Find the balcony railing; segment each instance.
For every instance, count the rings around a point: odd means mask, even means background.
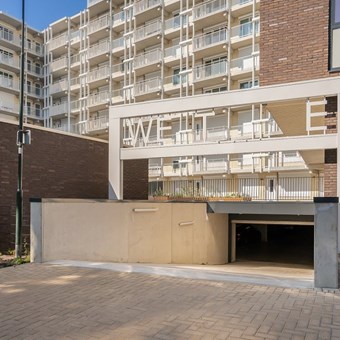
[[[109,103],[110,99],[110,96],[108,91],[102,91],[100,92],[91,94],[88,98],[87,104],[89,105],[87,106],[93,106],[102,104]]]
[[[255,55],[257,56],[246,56],[241,58],[235,59],[232,60],[230,64],[230,70],[232,75],[236,73],[250,71],[254,68],[257,70],[259,67],[259,55]]]
[[[42,119],[43,117],[43,109],[33,108],[29,106],[24,106],[24,115],[28,117]]]
[[[32,96],[40,98],[42,98],[42,94],[43,92],[41,88],[39,87],[35,87],[31,85],[25,85],[24,88],[25,93]]]
[[[14,90],[19,91],[19,85],[18,81],[13,79],[7,78],[0,76],[0,86],[3,87]]]
[[[161,34],[162,30],[162,26],[161,21],[157,21],[142,27],[138,28],[135,33],[135,41],[139,41],[144,39],[148,37],[148,36],[152,36],[157,34]]]
[[[62,46],[66,45],[68,40],[68,34],[66,33],[64,33],[52,39],[49,43],[49,49],[51,50],[59,47]]]
[[[108,115],[96,119],[92,119],[82,122],[78,125],[80,134],[85,134],[90,133],[96,131],[104,130],[108,129],[109,125],[109,120]]]
[[[0,31],[0,40],[6,40],[8,42],[17,46],[20,46],[20,38],[12,33],[5,31]]]
[[[253,32],[253,24],[252,22],[248,22],[232,28],[231,31],[231,38],[236,38],[234,37],[241,38],[251,36]],[[259,32],[259,22],[255,22],[255,33],[258,34]]]
[[[160,0],[142,0],[134,3],[134,11],[135,15],[137,15],[153,7],[161,5],[162,1]]]
[[[135,84],[134,91],[134,92],[136,96],[154,92],[161,91],[162,87],[162,82],[160,78],[158,76],[157,78],[153,78],[145,81],[140,82]]]
[[[105,28],[109,27],[110,24],[108,15],[105,15],[97,19],[91,21],[88,26],[88,34],[90,34]]]
[[[0,111],[4,111],[13,113],[18,114],[19,112],[19,106],[12,103],[8,103],[2,102],[0,99]]]
[[[75,64],[80,62],[80,55],[78,54],[71,56],[70,61],[71,66],[73,66]]]
[[[162,60],[162,53],[160,49],[155,49],[157,50],[150,51],[145,53],[141,55],[136,56],[136,57],[134,60],[134,65],[135,69],[138,68],[152,64],[159,62]]]
[[[112,41],[112,51],[124,48],[125,44],[125,40],[124,37],[123,37],[116,39]]]
[[[194,51],[211,46],[222,43],[226,43],[228,38],[227,31],[226,29],[225,29],[214,32],[211,32],[194,38]]]
[[[7,54],[0,53],[0,63],[6,64],[7,65],[18,68],[19,67],[18,62],[16,59],[11,56],[5,55]]]
[[[62,79],[64,80],[61,80],[52,84],[50,87],[50,94],[58,93],[59,92],[66,91],[68,88],[68,83],[67,79]]]
[[[253,2],[253,0],[232,0],[232,4],[231,2],[232,6],[240,5],[238,6],[240,6]]]
[[[58,104],[54,105],[49,108],[49,115],[50,117],[63,114],[67,114],[68,110],[68,103],[66,102],[65,102]]]
[[[225,11],[228,9],[227,1],[225,0],[215,0],[202,4],[204,5],[199,5],[194,8],[193,11],[193,19],[196,20],[218,12]]]
[[[181,20],[180,16],[176,16],[172,18],[165,21],[165,30],[174,29],[179,29],[181,26]],[[187,25],[187,21],[186,17],[183,17],[183,27],[186,27]]]
[[[52,71],[52,72],[62,68],[66,68],[67,66],[67,59],[66,57],[62,57],[53,61],[50,66],[50,71]]]
[[[88,52],[88,58],[92,58],[109,52],[110,47],[109,49],[110,44],[108,40],[105,40],[95,45],[91,46]]]
[[[125,19],[125,12],[123,11],[121,11],[117,13],[112,16],[112,26],[114,27],[120,24],[124,23]]]
[[[194,70],[194,82],[211,78],[222,75],[226,75],[227,69],[227,61],[225,60],[219,60],[221,61],[214,62],[200,66],[196,67]]]
[[[96,81],[97,80],[107,78],[110,76],[110,67],[107,65],[91,70],[88,74],[88,79],[87,77],[88,82]]]
[[[71,113],[72,112],[79,111],[80,107],[80,101],[78,100],[74,100],[76,101],[71,101],[70,106]]]
[[[26,71],[31,74],[38,77],[42,77],[43,75],[43,69],[39,66],[34,65],[30,64],[27,64],[26,62]]]
[[[217,198],[221,198],[237,194],[246,197],[254,201],[312,201],[314,197],[320,197],[324,196],[324,181],[322,177],[269,177],[265,178],[239,178],[203,179],[195,181],[189,180],[167,181],[163,183],[163,191],[165,195],[171,196],[196,198],[199,199],[212,197]],[[150,192],[151,184],[149,187],[149,194],[153,196],[154,192]]]

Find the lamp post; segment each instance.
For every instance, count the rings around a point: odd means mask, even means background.
[[[15,258],[21,257],[22,253],[22,231],[23,209],[23,193],[22,186],[23,164],[23,147],[25,143],[24,139],[25,137],[25,132],[23,128],[24,92],[24,79],[25,57],[25,0],[22,0],[22,22],[21,45],[21,57],[20,80],[20,99],[19,118],[19,122],[17,135],[18,157],[17,189],[16,196],[16,220],[15,243]]]

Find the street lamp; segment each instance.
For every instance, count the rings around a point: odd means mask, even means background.
[[[18,168],[17,181],[16,204],[16,220],[15,243],[15,258],[21,257],[22,253],[22,231],[23,209],[23,192],[22,188],[23,162],[23,146],[30,143],[30,131],[24,129],[23,125],[24,103],[24,80],[25,58],[25,0],[22,0],[22,22],[21,45],[21,57],[20,80],[20,99],[19,118],[19,122],[17,135],[18,157]]]

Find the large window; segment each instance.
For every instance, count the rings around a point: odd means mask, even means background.
[[[340,0],[331,0],[330,17],[330,70],[336,71],[340,71]]]

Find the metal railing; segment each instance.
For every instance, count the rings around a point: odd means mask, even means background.
[[[165,21],[164,25],[164,29],[166,30],[173,29],[179,29],[181,26],[181,20],[180,16],[176,16],[174,17],[169,19]],[[186,17],[182,17],[183,25],[183,27],[186,27],[187,25],[187,21]]]
[[[250,3],[254,2],[252,1],[254,0],[232,0],[231,6],[232,4],[232,6],[241,5],[239,6],[244,5]]]
[[[102,91],[100,92],[91,94],[88,98],[87,104],[89,105],[87,106],[93,106],[102,104],[109,103],[110,99],[110,96],[109,91]]]
[[[227,69],[227,61],[225,60],[221,60],[219,61],[218,61],[203,65],[195,67],[194,72],[194,77],[193,82],[198,81],[222,75],[226,75]]]
[[[74,55],[73,54],[70,58],[70,64],[71,66],[75,64],[80,62],[80,55],[78,54]]]
[[[0,76],[0,86],[10,89],[12,89],[18,91],[19,91],[19,85],[18,81],[10,78],[7,78]]]
[[[109,52],[110,48],[109,46],[110,46],[109,40],[104,40],[106,41],[103,41],[90,47],[90,48],[88,51],[88,58],[92,58]]]
[[[105,15],[103,16],[91,21],[90,22],[88,26],[88,34],[91,34],[104,28],[105,28],[109,27],[110,23],[109,19],[109,15]]]
[[[150,8],[161,5],[163,1],[159,0],[142,0],[134,3],[134,11],[135,15],[137,15],[149,9]]]
[[[103,130],[108,129],[109,125],[109,120],[108,116],[105,116],[94,119],[92,119],[82,122],[78,123],[78,129],[81,135],[82,134],[86,134],[91,132]]]
[[[233,197],[245,197],[254,201],[312,201],[314,197],[322,197],[324,194],[324,177],[268,177],[262,178],[232,178],[210,179],[163,181],[163,193],[172,197],[184,198],[186,197],[195,199],[208,198],[212,197],[216,198]],[[154,192],[150,192],[151,186],[149,184],[149,194],[153,196]]]
[[[43,56],[44,50],[43,45],[40,44],[35,42],[30,42],[26,41],[25,48],[30,52],[37,55],[42,56]]]
[[[0,53],[0,63],[1,63],[14,67],[18,68],[19,67],[18,60],[16,59],[12,56],[7,55],[3,53]]]
[[[195,37],[193,47],[194,45],[194,51],[211,46],[222,43],[226,43],[228,38],[228,34],[227,29],[220,29],[220,30],[204,34],[200,36]]]
[[[193,19],[196,20],[218,12],[225,11],[228,9],[227,1],[225,0],[216,0],[208,2],[207,2],[202,5],[195,6],[193,10]]]
[[[63,79],[50,85],[50,94],[59,93],[57,92],[66,91],[68,88],[68,83],[67,79]]]
[[[12,33],[7,31],[2,31],[4,30],[0,31],[0,40],[6,40],[8,42],[17,46],[20,46],[20,38]]]
[[[49,108],[49,116],[51,117],[57,115],[63,114],[67,114],[68,110],[68,103],[66,102],[65,102],[58,104],[54,105]]]
[[[52,39],[49,43],[49,49],[51,50],[57,48],[61,46],[67,45],[68,38],[68,34],[66,33],[64,33]]]
[[[67,66],[67,57],[63,56],[65,57],[61,57],[53,61],[50,65],[50,71],[52,71],[52,72],[62,68],[66,68]]]
[[[161,91],[162,87],[162,82],[161,78],[157,77],[148,80],[136,83],[134,87],[134,93],[137,97],[137,95],[141,95],[153,92]]]
[[[139,28],[135,31],[135,40],[136,42],[148,37],[148,36],[152,36],[157,34],[161,34],[162,30],[162,24],[160,20],[159,20]]]
[[[110,67],[107,65],[91,70],[88,74],[87,79],[88,83],[89,82],[95,81],[101,79],[108,78],[110,75]]]
[[[118,103],[124,101],[124,91],[121,89],[117,90],[114,90],[112,94],[112,103]]]
[[[78,111],[80,108],[80,101],[78,100],[74,100],[76,101],[71,101],[70,106],[70,108],[71,112]]]
[[[134,67],[135,69],[138,68],[152,64],[159,62],[161,62],[162,58],[162,51],[159,49],[154,49],[156,50],[149,51],[135,57],[134,62]]]

